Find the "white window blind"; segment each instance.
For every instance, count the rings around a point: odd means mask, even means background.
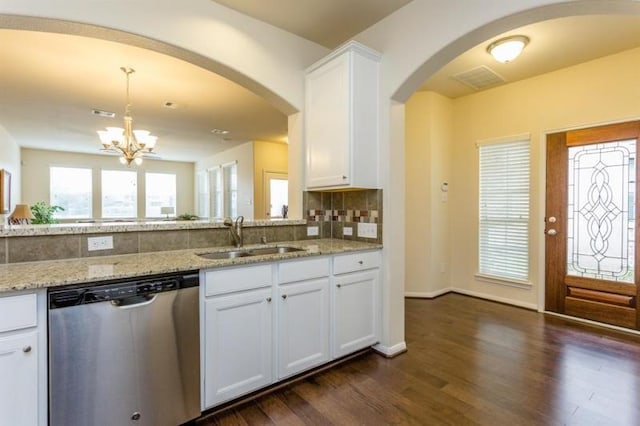
[[[233,218],[237,217],[238,192],[237,171],[237,165],[235,161],[233,163],[222,165],[223,173],[224,201],[224,216]]]
[[[529,221],[530,199],[530,144],[528,140],[520,141],[480,145],[479,150],[480,165],[479,212],[479,274],[508,280],[529,281]]]
[[[221,219],[223,216],[223,195],[222,172],[221,166],[215,168],[209,169],[209,178],[210,200],[210,218],[215,219]]]

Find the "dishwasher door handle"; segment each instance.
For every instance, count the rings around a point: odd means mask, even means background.
[[[154,294],[150,296],[135,296],[119,299],[115,299],[110,302],[112,306],[122,309],[136,308],[149,305],[153,303],[157,299],[157,294]]]

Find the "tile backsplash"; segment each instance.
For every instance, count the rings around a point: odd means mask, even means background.
[[[359,190],[335,192],[323,192],[309,191],[304,193],[303,204],[304,212],[309,226],[319,226],[319,238],[335,238],[382,243],[382,189]],[[377,239],[363,238],[357,236],[357,223],[377,223]],[[344,227],[352,227],[352,236],[344,235]]]

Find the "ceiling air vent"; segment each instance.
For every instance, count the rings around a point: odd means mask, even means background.
[[[113,112],[104,111],[102,110],[92,109],[92,114],[95,115],[103,117],[113,118],[115,117],[115,113]]]
[[[480,66],[451,76],[453,78],[477,90],[500,84],[505,82],[505,80],[487,66]]]

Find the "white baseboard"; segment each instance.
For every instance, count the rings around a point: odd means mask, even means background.
[[[452,291],[452,287],[449,287],[430,292],[405,292],[404,296],[406,297],[415,298],[434,298],[450,292]]]
[[[377,344],[373,346],[373,349],[386,357],[391,358],[400,354],[407,351],[406,342],[403,341],[392,346],[385,346],[381,344]]]
[[[454,287],[451,290],[456,293],[475,297],[488,300],[502,303],[520,307],[528,309],[538,311],[538,306],[534,303],[529,303],[518,301],[511,299],[499,297],[482,293]]]
[[[502,303],[537,311],[539,310],[536,304],[517,301],[515,300],[490,295],[465,289],[453,287],[449,287],[433,292],[405,292],[405,297],[416,298],[424,298],[431,299],[451,292],[470,296]]]

